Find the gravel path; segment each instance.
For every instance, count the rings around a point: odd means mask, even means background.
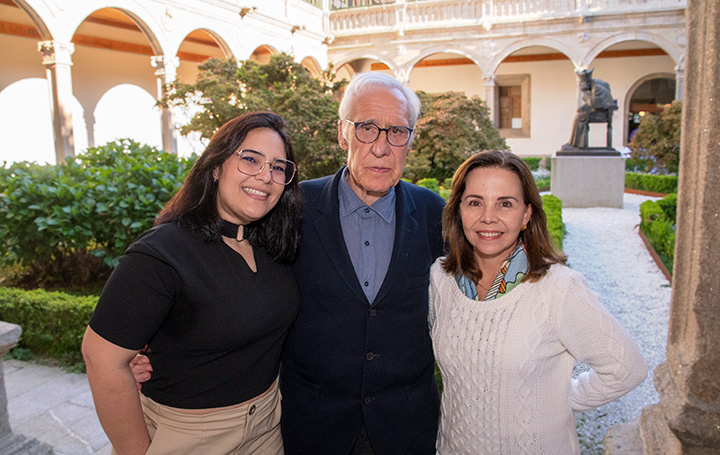
[[[643,407],[660,401],[653,384],[653,370],[665,360],[671,290],[670,285],[651,257],[638,234],[639,216],[639,206],[644,201],[653,198],[625,193],[623,209],[602,208],[566,209],[562,212],[567,231],[564,242],[564,248],[570,266],[585,275],[591,289],[600,295],[604,304],[637,343],[649,370],[648,378],[638,387],[627,395],[602,407],[575,415],[582,455],[604,455],[603,438],[609,428],[618,424],[631,421],[639,415]],[[581,371],[585,366],[577,365],[576,370]]]

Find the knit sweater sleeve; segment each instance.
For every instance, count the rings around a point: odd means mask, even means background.
[[[590,370],[580,374],[578,378],[572,380],[570,390],[570,403],[573,411],[584,411],[607,403],[629,392],[642,382],[647,377],[647,367],[636,345],[615,319],[603,306],[598,296],[588,288],[584,279],[580,274],[563,267],[559,280],[564,282],[555,284],[555,289],[563,289],[558,306],[557,330],[559,339],[574,358],[590,366]]]

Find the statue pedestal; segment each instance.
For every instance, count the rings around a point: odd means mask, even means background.
[[[625,180],[625,160],[616,149],[570,149],[565,147],[551,158],[551,193],[562,200],[564,207],[572,208],[603,207],[622,208]]]

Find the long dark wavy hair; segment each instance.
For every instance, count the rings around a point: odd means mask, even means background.
[[[542,201],[531,172],[526,163],[515,154],[505,151],[484,151],[470,157],[458,168],[453,177],[451,195],[444,209],[442,217],[442,233],[449,252],[441,263],[444,270],[453,275],[462,274],[478,283],[482,277],[482,272],[476,262],[472,246],[464,234],[460,211],[461,200],[466,188],[466,181],[470,172],[477,168],[494,168],[507,170],[518,176],[522,187],[524,203],[532,207],[532,213],[526,229],[520,234],[525,245],[528,261],[528,270],[524,280],[531,282],[539,280],[547,271],[552,264],[566,262],[567,257],[556,249],[552,243],[547,229],[545,213],[542,209]]]
[[[176,222],[183,226],[202,233],[207,241],[218,240],[221,236],[221,219],[217,207],[218,185],[213,176],[214,170],[222,166],[225,161],[233,156],[250,131],[259,128],[267,128],[276,132],[282,139],[288,160],[295,161],[293,151],[285,130],[285,122],[280,116],[269,112],[252,112],[237,117],[224,124],[213,136],[208,146],[195,163],[180,189],[162,209],[155,220],[155,225],[171,222]],[[276,261],[285,262],[293,260],[297,256],[300,240],[300,226],[302,219],[302,201],[296,177],[291,183],[285,186],[282,195],[273,209],[261,219],[246,226],[248,240],[254,246],[264,247]]]

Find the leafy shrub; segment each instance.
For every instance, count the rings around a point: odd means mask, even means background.
[[[435,192],[435,193],[439,193],[440,186],[438,180],[434,178],[425,178],[417,181],[416,184],[419,186],[421,186],[431,190]]]
[[[415,136],[405,169],[405,175],[412,180],[431,177],[440,180],[451,178],[456,169],[472,154],[488,149],[507,150],[507,144],[493,124],[489,116],[489,109],[483,100],[476,96],[469,98],[460,92],[450,92],[435,94],[418,91],[417,94],[421,101],[421,112],[417,123]]]
[[[539,165],[542,158],[538,157],[522,157],[522,160],[527,164],[531,171],[536,171],[539,169]]]
[[[677,99],[669,105],[665,105],[661,113],[644,115],[638,130],[629,146],[633,162],[639,166],[645,164],[644,172],[650,172],[666,174],[678,172],[680,150],[681,132],[682,102]]]
[[[664,198],[657,201],[646,201],[641,204],[640,208],[641,222],[640,227],[643,233],[670,273],[672,273],[674,258],[674,251],[676,232],[677,194],[669,194]]]
[[[549,177],[545,177],[535,176],[535,182],[539,191],[545,191],[551,188],[551,178]]]
[[[309,179],[334,173],[345,161],[345,152],[337,145],[337,117],[339,94],[345,85],[344,81],[335,79],[331,68],[319,78],[315,78],[289,55],[283,53],[270,56],[269,63],[263,64],[251,60],[243,61],[239,67],[236,58],[221,59],[212,57],[198,66],[198,73],[194,83],[186,83],[179,79],[169,85],[166,91],[167,96],[159,103],[164,106],[180,106],[195,112],[189,123],[181,128],[181,133],[185,135],[195,131],[208,140],[226,122],[241,114],[258,110],[269,110],[283,117],[298,163],[298,178]]]
[[[23,162],[0,168],[0,265],[19,264],[28,268],[26,276],[33,283],[23,283],[29,286],[46,286],[54,283],[81,284],[97,279],[117,264],[118,258],[137,236],[152,226],[154,217],[181,185],[194,159],[181,159],[125,138],[100,147],[90,148],[87,152],[58,165],[39,165]]]
[[[625,172],[625,187],[633,189],[648,191],[665,194],[676,193],[678,186],[678,177],[674,176],[636,173],[635,173]]]
[[[23,331],[18,347],[31,351],[36,355],[54,358],[67,365],[72,365],[82,361],[80,348],[86,327],[98,300],[98,296],[76,296],[60,292],[49,292],[42,290],[25,290],[14,288],[0,287],[0,320],[20,325]],[[26,352],[20,351],[26,356]]]
[[[543,211],[545,212],[547,219],[547,227],[552,241],[556,248],[562,251],[563,247],[564,236],[566,231],[562,216],[562,202],[558,197],[551,195],[542,195],[543,207]]]

